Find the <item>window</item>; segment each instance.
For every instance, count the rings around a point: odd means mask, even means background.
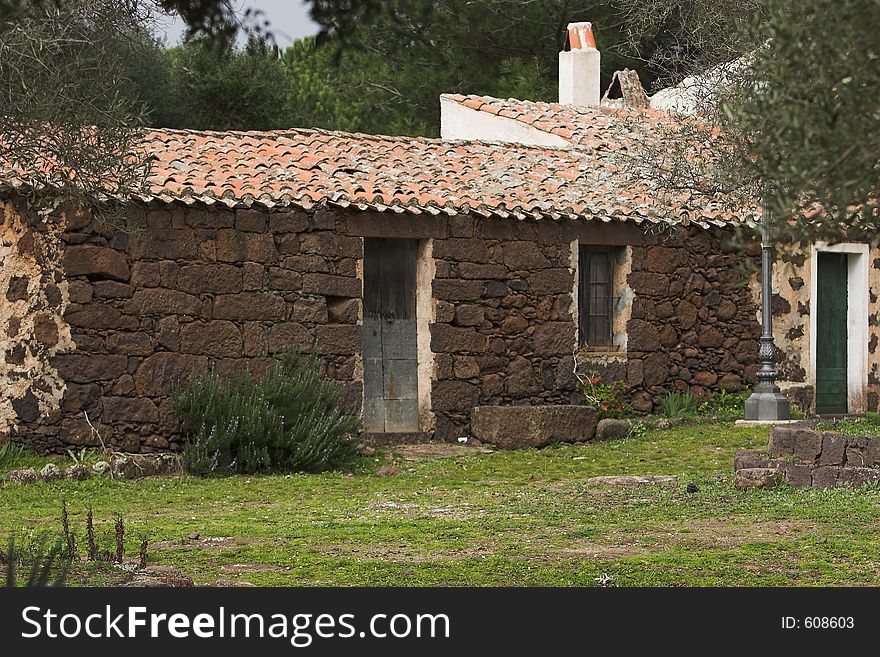
[[[581,346],[587,345],[591,348],[604,349],[612,349],[613,294],[614,286],[613,276],[614,264],[614,254],[612,250],[586,247],[580,247],[579,254],[578,308],[579,312],[579,342]]]

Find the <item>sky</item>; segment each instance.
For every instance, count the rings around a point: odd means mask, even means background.
[[[243,10],[249,7],[262,10],[264,19],[268,20],[270,24],[269,29],[273,34],[277,44],[282,47],[289,45],[296,39],[317,33],[319,28],[308,16],[308,7],[300,0],[237,0]],[[178,43],[185,30],[185,26],[179,18],[175,17],[160,20],[159,31],[164,34],[167,45],[171,46]]]

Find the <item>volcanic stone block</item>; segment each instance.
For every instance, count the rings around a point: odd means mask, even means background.
[[[484,293],[485,285],[482,281],[476,280],[446,279],[438,279],[433,280],[433,294],[436,299],[444,300],[453,302],[470,301],[475,301],[481,298]]]
[[[314,339],[310,331],[298,323],[291,322],[273,324],[269,329],[268,338],[268,351],[271,353],[277,353],[292,349],[303,351],[311,349],[314,344]]]
[[[158,397],[170,395],[176,385],[185,385],[191,378],[205,373],[208,368],[208,357],[200,356],[161,352],[146,358],[140,365],[135,374],[136,389],[139,395],[150,397]]]
[[[108,278],[123,281],[128,281],[131,273],[128,263],[124,254],[111,248],[88,245],[72,245],[64,249],[63,266],[67,276],[88,276],[92,278]]]
[[[318,295],[353,298],[361,296],[361,281],[356,278],[329,274],[315,273],[308,273],[303,276],[302,285],[302,291],[307,294],[314,294]]]
[[[287,309],[284,299],[273,294],[251,292],[247,293],[217,296],[214,302],[213,313],[214,318],[219,319],[254,321],[258,320],[273,321],[282,320],[286,318]]]
[[[130,300],[125,303],[124,312],[130,315],[163,315],[174,314],[198,316],[202,313],[202,301],[196,296],[175,290],[160,288],[151,288],[137,291]]]
[[[105,346],[108,351],[115,354],[136,355],[148,355],[154,352],[154,347],[150,336],[146,333],[138,331],[136,332],[115,332],[108,334],[105,340]]]
[[[132,296],[134,290],[131,285],[110,280],[95,281],[93,288],[94,296],[101,298],[119,299],[128,298]]]
[[[232,265],[216,264],[193,264],[182,267],[179,271],[177,278],[177,288],[182,291],[193,294],[225,294],[241,292],[242,288],[242,274],[240,268]]]
[[[847,437],[841,433],[831,432],[824,432],[822,435],[822,442],[821,453],[818,458],[818,466],[845,465]]]
[[[446,258],[460,262],[486,263],[488,260],[488,250],[485,241],[480,239],[453,238],[446,240],[435,240],[433,246],[433,257],[438,258]]]
[[[11,276],[6,293],[6,297],[8,301],[12,302],[20,300],[26,300],[28,296],[29,277],[25,276]]]
[[[822,434],[817,431],[806,429],[796,430],[793,454],[798,462],[810,464],[814,463],[819,456],[822,450]]]
[[[438,411],[470,411],[479,402],[480,390],[476,385],[462,381],[452,380],[433,381],[431,398],[433,408]]]
[[[838,477],[837,485],[849,485],[853,487],[859,487],[872,482],[880,481],[880,470],[874,468],[856,467],[841,467]]]
[[[53,316],[45,313],[39,313],[34,320],[34,336],[39,343],[48,348],[54,347],[58,343],[59,339],[58,326]]]
[[[136,479],[148,476],[173,475],[181,474],[183,469],[178,456],[171,454],[115,454],[111,460],[111,477],[115,479]]]
[[[669,273],[675,270],[678,266],[680,262],[680,249],[658,246],[647,248],[646,255],[646,267],[649,271],[659,273]]]
[[[637,295],[643,294],[657,296],[664,296],[668,293],[669,287],[669,280],[667,276],[659,274],[647,272],[631,272],[627,279],[630,286]]]
[[[795,445],[796,436],[798,430],[783,426],[776,426],[770,431],[768,451],[772,457],[779,457],[793,454]]]
[[[359,302],[357,299],[337,298],[327,299],[327,307],[328,321],[339,324],[353,324],[357,323],[359,316]]]
[[[121,422],[142,424],[158,422],[159,416],[158,408],[151,400],[143,398],[115,397],[105,397],[101,399],[103,407],[103,422],[117,423]]]
[[[606,418],[599,421],[596,428],[596,440],[608,440],[625,438],[629,435],[631,428],[629,421],[622,419]]]
[[[217,231],[216,242],[216,257],[218,261],[231,263],[254,262],[266,264],[278,262],[278,257],[273,236],[265,233],[247,233],[232,229],[222,229]]]
[[[460,304],[455,309],[455,323],[460,326],[478,326],[483,322],[484,316],[484,311],[482,307],[478,305],[464,304]]]
[[[769,467],[770,460],[765,452],[758,450],[744,450],[739,452],[735,455],[734,464],[734,471],[752,468],[764,468]]]
[[[722,346],[724,342],[724,334],[718,329],[712,326],[703,326],[699,332],[698,337],[698,345],[703,348],[718,348]]]
[[[133,261],[146,260],[199,260],[199,247],[195,235],[191,229],[159,228],[149,228],[132,235],[130,253]]]
[[[328,231],[303,234],[301,238],[301,252],[336,258],[363,258],[363,242],[362,238],[341,235]]]
[[[188,354],[205,355],[220,358],[237,357],[241,355],[243,350],[243,343],[240,329],[234,322],[222,321],[196,322],[190,322],[182,327],[180,337],[180,352]]]
[[[235,226],[239,231],[261,233],[266,232],[268,220],[268,212],[250,209],[241,209],[235,211]]]
[[[838,466],[825,466],[813,469],[812,474],[812,486],[818,488],[828,488],[836,486],[841,473],[842,468]]]
[[[666,381],[669,375],[668,358],[666,354],[662,352],[655,352],[650,354],[644,359],[643,370],[643,377],[644,385],[649,386],[661,385]]]
[[[781,479],[779,470],[775,468],[747,468],[736,471],[734,481],[734,487],[740,490],[758,488],[767,488],[776,485]]]
[[[308,228],[308,216],[305,212],[299,211],[292,211],[288,212],[270,212],[268,219],[268,228],[271,233],[295,233],[303,231]]]
[[[472,329],[464,328],[457,328],[444,324],[432,324],[430,328],[431,332],[431,348],[433,352],[445,353],[466,352],[473,352],[480,353],[486,351],[488,338]]]
[[[634,351],[655,351],[660,349],[660,337],[657,329],[654,323],[636,319],[632,319],[627,324],[627,332],[628,336],[627,340],[628,348]]]
[[[506,377],[505,388],[509,396],[517,399],[527,397],[535,391],[537,381],[532,363],[527,359],[519,356],[512,359],[506,370]]]
[[[532,335],[532,346],[536,354],[546,356],[568,354],[572,353],[576,340],[574,323],[569,322],[546,322],[537,326]]]
[[[497,263],[481,264],[465,262],[460,262],[458,265],[458,272],[461,278],[470,279],[502,279],[507,277],[508,272],[507,268],[502,265]],[[440,278],[451,277],[454,275],[441,276],[438,269],[436,276]]]
[[[542,447],[555,442],[564,442],[569,443],[590,440],[594,437],[597,423],[596,412],[592,407],[577,405],[550,405],[546,406],[482,406],[474,409],[471,419],[472,434],[481,441],[509,449],[535,447]]]
[[[356,325],[322,325],[317,327],[317,349],[321,354],[350,355],[361,353],[363,340],[363,328]]]
[[[298,322],[326,323],[328,319],[328,313],[326,299],[322,297],[314,298],[302,298],[295,301],[292,312],[291,319]]]
[[[804,464],[793,463],[788,461],[775,461],[774,464],[780,471],[788,484],[794,487],[809,487],[812,483],[812,466]]]
[[[123,355],[92,355],[72,353],[70,354],[58,354],[53,360],[53,365],[57,368],[60,375],[64,380],[76,383],[89,383],[97,381],[113,380],[126,373],[128,358]]]
[[[686,300],[681,300],[676,308],[676,314],[681,328],[686,330],[692,328],[696,321],[698,312],[696,306],[692,303]]]
[[[570,293],[573,286],[573,272],[567,268],[552,268],[535,272],[529,278],[529,286],[531,291],[535,294],[557,294]]]
[[[516,271],[525,270],[535,270],[548,268],[550,264],[546,256],[543,254],[539,245],[533,242],[525,241],[514,241],[503,244],[503,260],[508,269]]]

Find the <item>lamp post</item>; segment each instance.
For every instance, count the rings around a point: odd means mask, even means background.
[[[762,291],[761,295],[762,333],[759,339],[759,354],[760,365],[757,375],[758,382],[745,402],[744,414],[745,420],[773,422],[790,419],[790,403],[775,383],[776,373],[774,359],[776,349],[772,329],[772,280],[773,248],[771,244],[769,215],[765,204],[761,226],[762,248]]]

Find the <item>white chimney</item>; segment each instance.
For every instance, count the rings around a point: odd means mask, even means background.
[[[559,52],[559,104],[583,106],[592,105],[597,107],[600,103],[600,54],[596,45],[590,21],[568,24],[568,39],[571,50]]]

